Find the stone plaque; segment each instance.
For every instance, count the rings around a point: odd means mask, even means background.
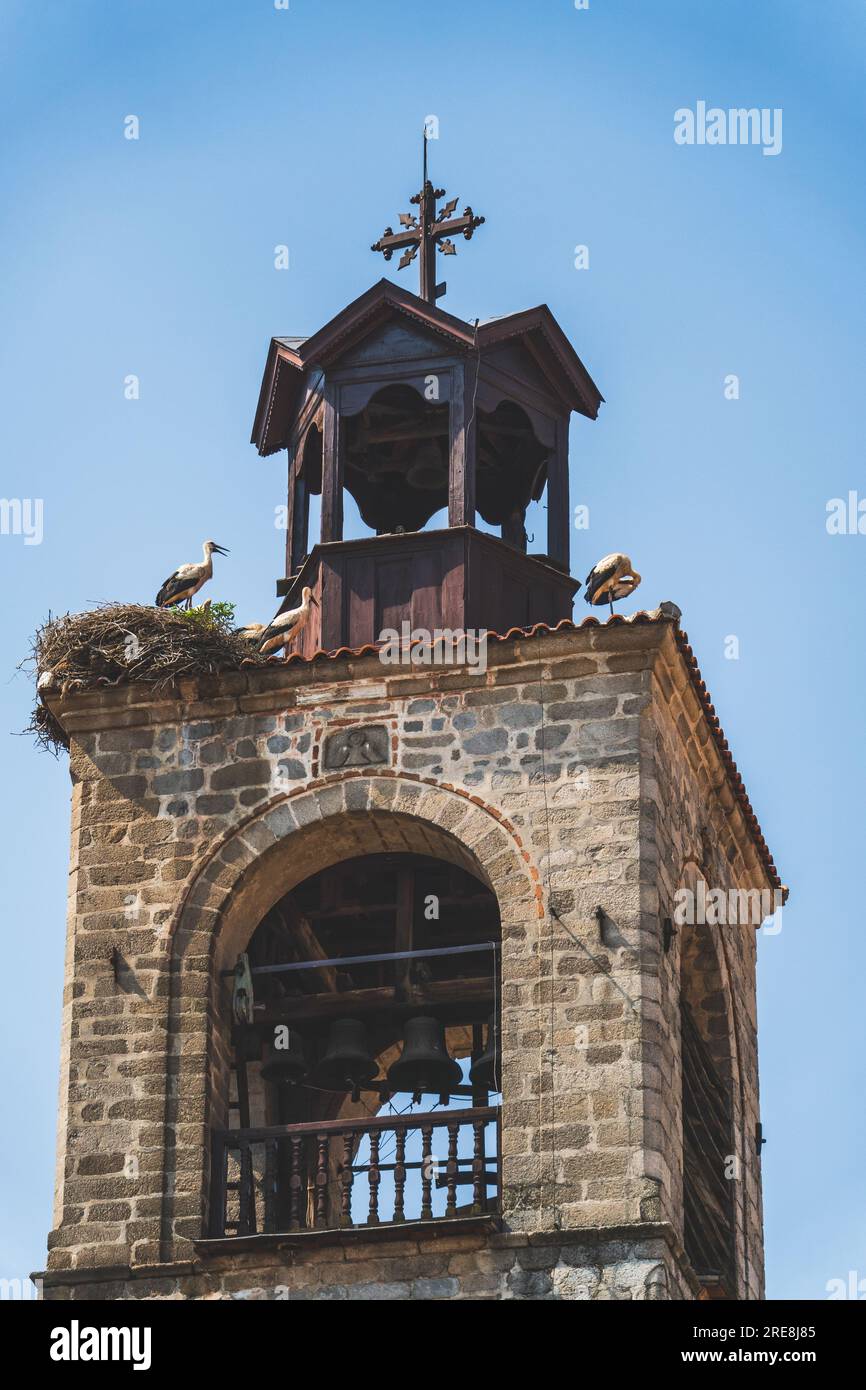
[[[336,731],[327,736],[324,743],[323,764],[325,770],[386,764],[389,759],[389,731],[384,725],[375,725]]]

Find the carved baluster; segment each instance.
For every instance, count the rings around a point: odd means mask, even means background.
[[[483,1213],[486,1203],[486,1183],[484,1145],[484,1121],[474,1121],[473,1126],[474,1135],[473,1178],[473,1194],[472,1211],[474,1215]]]
[[[394,1177],[395,1189],[393,1222],[398,1223],[405,1221],[405,1210],[404,1205],[406,1176],[405,1159],[406,1132],[404,1128],[396,1128],[395,1133],[396,1140]]]
[[[300,1210],[300,1199],[302,1182],[301,1173],[301,1159],[302,1139],[298,1136],[292,1136],[290,1140],[291,1149],[289,1186],[290,1198],[290,1215],[289,1226],[292,1231],[301,1229]]]
[[[422,1195],[420,1216],[422,1220],[432,1218],[432,1202],[431,1198],[433,1171],[432,1150],[432,1125],[423,1125],[421,1130],[422,1136],[422,1166],[421,1170],[422,1180]]]
[[[458,1144],[459,1122],[448,1122],[448,1156],[446,1169],[447,1187],[446,1217],[455,1215],[457,1210],[456,1193],[458,1170],[457,1156]]]
[[[254,1226],[251,1213],[252,1203],[252,1168],[250,1148],[248,1143],[242,1142],[240,1146],[238,1171],[239,1177],[239,1194],[238,1235],[247,1235],[253,1232]]]
[[[380,1134],[378,1130],[370,1132],[370,1155],[368,1176],[369,1180],[369,1191],[370,1195],[369,1206],[368,1224],[373,1225],[379,1224],[378,1201],[378,1191],[381,1178],[379,1167],[379,1150]]]
[[[247,1226],[249,1234],[256,1234],[258,1230],[257,1197],[257,1192],[254,1149],[248,1145],[245,1149],[248,1173],[247,1177],[248,1183],[248,1199]]]
[[[263,1231],[267,1233],[280,1229],[277,1214],[277,1178],[279,1162],[279,1140],[265,1142],[264,1150],[263,1171]]]
[[[327,1134],[318,1134],[317,1139],[317,1168],[315,1182],[315,1226],[321,1229],[327,1226],[327,1203],[329,1140]]]
[[[349,1226],[353,1225],[351,1213],[351,1203],[353,1180],[354,1133],[350,1131],[344,1135],[344,1149],[341,1179],[341,1214],[340,1221],[342,1226]]]

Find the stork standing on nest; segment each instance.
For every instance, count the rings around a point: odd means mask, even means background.
[[[212,557],[213,552],[223,555],[230,553],[210,539],[203,543],[203,561],[198,563],[190,563],[179,566],[162,585],[156,597],[156,606],[167,608],[177,606],[184,602],[187,608],[191,607],[193,597],[212,576],[213,572]]]
[[[612,615],[614,601],[628,596],[641,583],[641,576],[633,569],[630,557],[621,553],[612,553],[602,558],[593,568],[587,577],[584,597],[587,603],[597,606],[607,601]]]
[[[269,655],[285,648],[294,636],[303,629],[309,619],[312,605],[319,606],[310,587],[304,586],[302,590],[302,604],[298,607],[278,614],[261,634],[258,644],[258,651]]]

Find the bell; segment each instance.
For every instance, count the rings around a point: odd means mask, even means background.
[[[314,1069],[309,1079],[311,1085],[327,1090],[357,1092],[360,1087],[371,1080],[378,1073],[378,1062],[371,1052],[365,1024],[357,1019],[347,1018],[335,1021],[331,1026],[325,1053]]]
[[[501,1089],[501,1053],[499,1021],[492,1014],[488,1022],[487,1041],[484,1050],[472,1064],[469,1073],[469,1081],[474,1089],[498,1093]]]
[[[407,481],[412,487],[423,490],[435,491],[448,485],[448,470],[439,450],[432,441],[421,446],[417,452],[414,460],[407,473]]]
[[[261,1073],[263,1079],[281,1085],[295,1084],[302,1080],[307,1071],[307,1066],[303,1039],[293,1030],[278,1028],[272,1041],[266,1043],[264,1051],[264,1062]],[[277,1034],[281,1045],[277,1046]]]
[[[446,1049],[444,1025],[438,1020],[428,1016],[420,1016],[407,1020],[401,1057],[388,1070],[388,1083],[392,1090],[417,1094],[428,1092],[444,1097],[461,1082],[462,1073],[459,1064],[450,1057]]]

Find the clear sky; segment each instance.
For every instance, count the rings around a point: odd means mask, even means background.
[[[438,116],[440,139],[431,145],[432,176],[488,220],[447,264],[448,310],[472,319],[548,302],[608,400],[597,423],[575,422],[570,463],[573,501],[590,507],[590,529],[572,540],[577,575],[610,550],[626,550],[643,576],[639,606],[676,601],[790,897],[781,934],[759,944],[759,1001],[768,1295],[823,1298],[828,1280],[866,1274],[864,1007],[866,944],[856,873],[864,858],[864,535],[828,535],[827,501],[866,489],[863,436],[866,8],[861,0],[591,1],[586,11],[565,0],[440,0],[428,7],[397,0],[294,0],[282,11],[270,0],[5,0],[0,11],[0,115],[3,209],[0,227],[0,494],[44,502],[42,544],[0,533],[0,700],[5,1003],[0,1015],[5,1135],[0,1158],[3,1278],[43,1267],[52,1185],[68,840],[68,770],[15,735],[26,724],[32,687],[16,667],[41,619],[103,600],[151,601],[162,578],[210,536],[230,548],[210,593],[236,602],[243,622],[270,616],[284,539],[273,518],[285,492],[284,455],[261,461],[248,441],[269,336],[310,333],[386,271],[369,247],[419,186],[419,133],[426,115]],[[782,153],[767,157],[759,146],[676,144],[674,112],[697,106],[782,108]],[[274,269],[276,245],[289,246],[290,270]],[[574,268],[576,245],[589,246],[589,270]],[[140,118],[140,139],[123,138],[128,115]],[[740,378],[739,400],[724,397],[728,375]],[[124,397],[128,375],[140,380],[139,400]],[[739,659],[725,658],[727,637],[739,638]]]

